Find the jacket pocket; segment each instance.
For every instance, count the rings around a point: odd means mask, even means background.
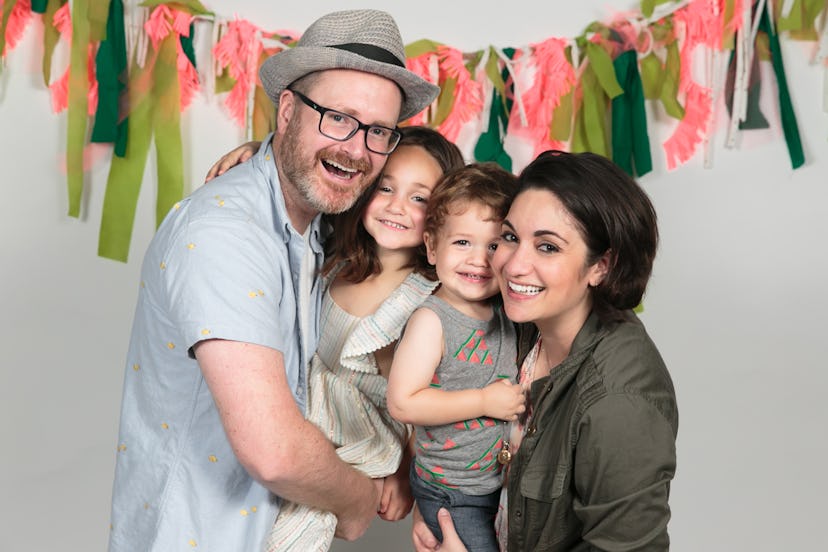
[[[531,548],[537,552],[570,549],[560,547],[572,540],[572,526],[571,511],[572,495],[569,489],[570,468],[568,464],[549,462],[547,458],[545,462],[539,461],[529,462],[520,482],[520,488],[526,534],[530,536]]]
[[[522,495],[529,499],[544,502],[552,502],[561,497],[567,487],[570,471],[569,465],[563,464],[552,465],[542,462],[530,461],[526,467],[521,480],[520,490]]]

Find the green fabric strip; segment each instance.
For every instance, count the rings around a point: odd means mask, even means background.
[[[69,0],[47,0],[45,8],[43,12],[44,38],[44,53],[42,63],[42,69],[44,84],[48,87],[51,83],[51,69],[53,54],[60,37],[60,33],[55,27],[53,23],[55,13]]]
[[[666,75],[661,61],[655,53],[651,53],[640,60],[640,74],[645,98],[650,99],[659,99]]]
[[[253,140],[262,141],[266,135],[275,129],[276,117],[276,111],[274,105],[261,86],[256,85],[254,93],[252,120],[252,136]],[[260,56],[259,61],[259,67],[268,58],[268,54],[263,51]]]
[[[429,52],[436,53],[438,47],[441,46],[441,43],[427,39],[421,39],[405,46],[405,54],[407,58],[415,58]]]
[[[31,11],[34,13],[38,13],[43,14],[46,12],[49,0],[31,0]]]
[[[180,35],[180,41],[183,51],[190,62],[196,68],[196,56],[194,50],[193,42],[194,38],[194,25],[195,24],[191,23],[189,29],[189,36]]]
[[[153,90],[155,109],[153,121],[154,138],[156,147],[157,173],[158,178],[156,208],[156,226],[160,224],[172,206],[183,197],[183,149],[180,126],[180,89],[177,66],[178,47],[176,43],[178,36],[172,32],[160,43],[160,51],[154,70],[155,80]]]
[[[441,91],[438,98],[436,112],[433,117],[432,126],[436,127],[443,123],[450,114],[454,105],[455,97],[455,90],[458,79],[449,77],[441,84]]]
[[[680,78],[681,63],[680,54],[677,41],[674,41],[667,46],[667,56],[665,64],[664,79],[661,90],[660,98],[667,114],[679,120],[683,119],[684,115],[684,109],[678,101],[679,84]]]
[[[795,0],[794,4],[787,18],[780,18],[777,22],[777,28],[778,32],[783,32],[788,31],[790,38],[797,40],[817,41],[819,37],[819,33],[816,27],[816,21],[822,11],[828,12],[828,7],[825,3],[825,0]]]
[[[139,6],[153,8],[162,5],[168,5],[173,8],[188,12],[192,15],[212,15],[213,13],[205,8],[203,4],[197,0],[177,0],[173,2],[169,0],[144,0]]]
[[[74,11],[72,15],[72,42],[70,56],[67,120],[67,181],[69,201],[68,215],[74,217],[79,217],[82,197],[84,172],[83,165],[83,149],[86,142],[86,130],[88,114],[88,50],[91,28],[89,20],[89,5],[95,0],[74,0],[73,5]]]
[[[8,22],[11,13],[16,4],[17,0],[5,0],[2,4],[2,15],[0,18],[0,58],[5,54],[5,46],[6,42],[5,39]],[[3,66],[0,63],[0,68]]]
[[[574,92],[570,92],[561,97],[559,105],[555,108],[550,125],[550,131],[549,135],[552,140],[560,141],[564,142],[569,140],[571,136],[573,123],[572,116],[574,108]]]
[[[124,157],[113,157],[110,167],[104,201],[99,236],[98,255],[110,259],[127,262],[135,213],[152,134],[152,113],[153,109],[150,92],[151,69],[152,65],[149,59],[144,68],[136,66],[130,78],[129,95],[131,110],[126,151]]]
[[[485,132],[481,134],[474,148],[474,157],[477,162],[495,162],[504,169],[511,172],[512,168],[512,159],[505,151],[503,144],[503,136],[501,130],[505,128],[508,122],[508,116],[504,111],[500,94],[496,91],[493,92],[489,116],[489,123],[488,128]]]
[[[586,53],[592,69],[605,93],[610,99],[624,93],[616,78],[611,57],[603,47],[591,41],[587,41],[586,46]]]
[[[89,2],[88,13],[90,28],[90,35],[91,41],[96,42],[106,39],[107,23],[109,15],[109,8],[110,0],[92,0]]]
[[[489,78],[493,80],[494,87],[490,110],[488,129],[480,135],[474,150],[475,160],[481,162],[490,161],[496,163],[506,170],[511,172],[513,165],[511,158],[504,148],[504,137],[503,132],[508,125],[509,115],[514,101],[507,97],[506,84],[510,75],[506,68],[500,69],[499,57],[492,47],[486,69]],[[514,58],[515,48],[505,48],[503,53],[510,59]]]
[[[487,76],[492,84],[495,91],[499,95],[502,100],[505,100],[505,84],[500,65],[500,59],[494,47],[490,47],[489,54],[485,68],[485,72]]]
[[[607,106],[607,98],[600,84],[598,76],[593,72],[591,63],[585,70],[582,78],[583,94],[582,114],[583,118],[583,128],[586,139],[586,150],[608,157],[610,156],[607,140],[606,130]]]
[[[276,114],[274,105],[270,99],[264,91],[262,87],[257,86],[254,93],[254,97],[252,119],[252,139],[258,141],[263,140],[267,134],[275,130]]]
[[[574,94],[575,86],[569,92],[560,98],[559,105],[554,109],[549,132],[550,139],[563,142],[568,141],[572,133],[574,102]],[[571,47],[565,48],[565,55],[568,62],[572,64],[572,56]]]
[[[774,31],[770,21],[770,15],[766,4],[759,22],[759,30],[765,32],[768,36],[773,68],[777,79],[780,112],[783,130],[793,168],[795,169],[803,165],[805,160],[797,123],[788,88],[778,36]]]
[[[652,170],[652,162],[648,135],[642,83],[638,71],[637,54],[636,50],[629,50],[619,55],[613,62],[616,75],[620,78],[624,93],[612,99],[612,159],[631,176],[641,176]]]
[[[98,82],[98,94],[99,98],[91,140],[93,142],[115,142],[115,154],[122,157],[125,155],[128,132],[128,118],[120,119],[121,100],[127,96],[127,64],[126,41],[122,0],[112,0],[106,34],[107,38],[101,42],[96,58],[96,74]]]

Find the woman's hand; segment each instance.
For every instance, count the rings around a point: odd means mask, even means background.
[[[467,549],[460,539],[455,530],[453,522],[450,513],[444,507],[439,510],[437,515],[440,528],[443,534],[443,542],[439,543],[423,520],[416,505],[413,512],[413,518],[412,539],[416,552],[430,552],[438,550],[445,552],[467,552]]]
[[[221,157],[209,170],[205,178],[205,183],[217,176],[222,174],[231,168],[250,159],[259,149],[262,142],[252,141],[244,144],[238,147]]]

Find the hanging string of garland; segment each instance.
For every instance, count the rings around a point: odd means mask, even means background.
[[[642,0],[639,12],[587,25],[580,37],[551,38],[521,47],[490,47],[470,53],[433,40],[421,39],[406,46],[407,66],[443,90],[433,105],[404,124],[428,124],[456,142],[471,122],[481,128],[473,149],[476,161],[494,161],[510,171],[513,163],[504,145],[508,135],[531,144],[535,154],[551,148],[573,151],[592,151],[611,158],[630,174],[640,176],[652,170],[652,155],[645,102],[655,101],[678,122],[662,146],[669,170],[686,162],[701,148],[709,149],[715,102],[723,95],[730,120],[726,145],[735,147],[738,132],[769,126],[757,103],[761,85],[758,61],[771,61],[777,84],[781,124],[794,170],[805,162],[780,50],[779,35],[819,43],[815,60],[823,64],[828,60],[828,11],[824,0],[788,0],[770,5],[766,0]],[[3,60],[18,43],[29,23],[39,19],[43,27],[43,79],[51,94],[53,111],[67,111],[67,184],[70,216],[79,217],[83,187],[83,149],[88,142],[113,143],[98,245],[99,256],[126,262],[139,192],[150,147],[154,144],[157,160],[157,225],[184,193],[183,160],[180,114],[201,89],[221,95],[228,114],[254,139],[260,139],[273,129],[276,113],[257,79],[259,65],[269,56],[294,44],[300,34],[290,31],[265,31],[251,21],[219,17],[196,0],[148,0],[126,9],[123,0],[74,0],[70,11],[68,0],[0,0],[0,50]],[[52,55],[61,40],[70,46],[70,64],[59,78],[52,79]],[[197,60],[193,48],[194,34],[212,32],[212,60]],[[726,79],[719,79],[720,60],[726,61]],[[199,79],[196,64],[211,66]]]

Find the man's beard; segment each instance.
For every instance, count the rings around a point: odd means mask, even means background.
[[[352,159],[344,153],[327,149],[319,150],[314,156],[308,153],[301,143],[299,117],[293,117],[289,122],[277,154],[283,175],[295,188],[311,208],[318,212],[330,214],[340,213],[351,207],[371,182],[372,164],[368,159]],[[339,186],[326,180],[324,184],[319,182],[315,170],[316,165],[323,159],[361,172],[348,181]]]

